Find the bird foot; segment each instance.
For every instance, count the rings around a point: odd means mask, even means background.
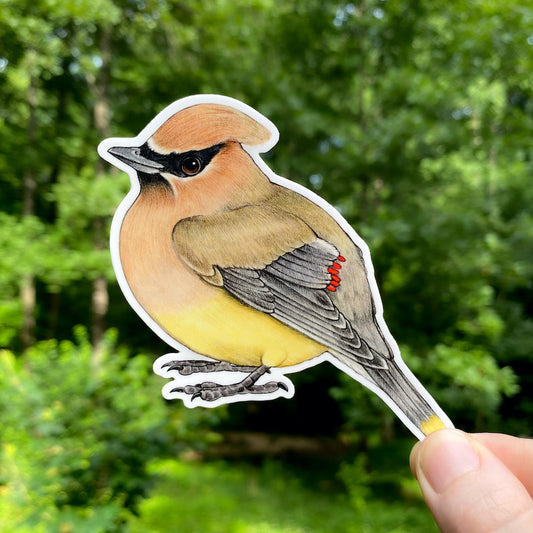
[[[180,375],[190,375],[196,373],[205,373],[226,371],[233,372],[243,372],[248,373],[253,371],[258,367],[252,366],[242,366],[233,364],[228,362],[224,362],[196,360],[174,360],[166,363],[161,366],[162,369],[165,368],[169,371],[173,370],[177,370]]]
[[[222,385],[212,382],[205,382],[195,385],[186,385],[182,387],[173,388],[171,392],[180,392],[191,396],[191,400],[199,398],[205,401],[214,401],[222,397],[235,396],[241,394],[266,394],[274,392],[280,389],[288,391],[286,384],[282,382],[270,382],[258,385],[253,384],[247,385],[245,380],[237,384]]]

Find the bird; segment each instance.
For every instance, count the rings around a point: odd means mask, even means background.
[[[247,399],[267,399],[292,396],[294,389],[286,375],[327,360],[379,395],[419,439],[438,429],[454,425],[403,362],[399,349],[386,325],[368,246],[335,208],[307,188],[274,173],[260,156],[278,143],[279,131],[269,119],[239,100],[219,95],[193,95],[176,101],[156,116],[136,138],[107,138],[97,148],[102,158],[130,174],[131,188],[114,215],[111,230],[111,253],[117,278],[126,298],[148,326],[179,353],[164,355],[154,371],[176,378],[166,390],[169,397],[181,398],[188,406],[201,405],[211,406]]]

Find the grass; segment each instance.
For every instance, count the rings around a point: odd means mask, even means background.
[[[153,465],[153,471],[160,478],[151,495],[141,503],[138,516],[130,518],[127,529],[133,533],[162,533],[175,532],[198,533],[305,533],[333,531],[337,533],[429,533],[438,531],[430,514],[417,496],[389,498],[377,497],[369,487],[368,473],[359,480],[353,478],[346,491],[335,481],[321,480],[309,472],[296,472],[280,461],[266,461],[257,467],[248,463],[212,462],[190,462],[179,460],[167,460]],[[341,477],[351,476],[355,478],[363,470],[358,461],[342,470]]]

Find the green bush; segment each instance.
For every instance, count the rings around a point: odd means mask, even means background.
[[[152,478],[145,467],[152,458],[173,455],[195,440],[196,419],[202,416],[201,412],[189,412],[177,403],[169,409],[160,395],[161,381],[153,376],[149,357],[142,355],[130,356],[127,350],[116,346],[116,332],[108,332],[101,352],[96,358],[84,328],[75,329],[76,342],[51,340],[38,343],[19,358],[7,351],[0,352],[0,403],[3,407],[0,413],[2,456],[0,471],[0,514],[4,523],[1,531],[91,531],[113,531],[151,486]]]

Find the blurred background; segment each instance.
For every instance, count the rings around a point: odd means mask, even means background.
[[[408,468],[408,454],[415,440],[381,401],[327,363],[295,376],[295,399],[190,410],[160,397],[164,380],[151,374],[152,361],[169,350],[130,310],[116,283],[109,259],[108,238],[112,214],[129,188],[129,178],[98,159],[95,148],[105,136],[135,136],[157,112],[176,99],[194,93],[219,93],[239,98],[271,119],[280,128],[280,143],[264,157],[274,172],[308,186],[336,206],[370,246],[388,324],[407,362],[459,428],[533,435],[533,189],[531,185],[533,145],[533,4],[516,0],[364,0],[348,3],[326,0],[4,0],[0,1],[0,531],[5,532],[188,532],[193,533],[436,532]]]

